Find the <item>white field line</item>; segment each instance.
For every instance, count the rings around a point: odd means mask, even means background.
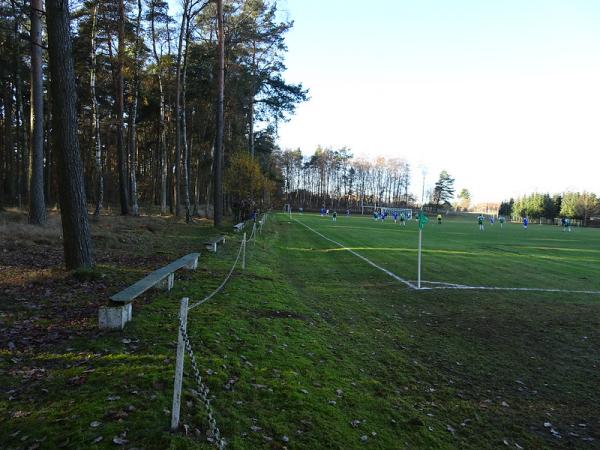
[[[321,237],[326,240],[334,244],[351,253],[369,264],[374,267],[382,271],[391,277],[413,289],[418,289],[417,286],[393,273],[386,269],[376,264],[367,258],[351,249],[338,242],[331,239],[322,234],[311,227],[296,219],[292,218],[296,222],[300,224]]]
[[[483,286],[477,286],[459,285],[453,286],[449,285],[447,286],[437,286],[429,288],[431,289],[444,289],[467,290],[483,290],[506,291],[519,291],[542,292],[569,293],[576,293],[585,294],[600,295],[600,291],[588,290],[571,290],[563,289],[541,288],[517,287],[505,287]]]
[[[445,282],[425,281],[420,281],[423,283],[437,285],[439,286],[425,287],[418,288],[415,282],[404,279],[384,268],[376,264],[367,258],[338,242],[329,238],[311,227],[296,219],[291,219],[328,241],[333,243],[363,260],[372,266],[382,271],[391,277],[411,288],[417,290],[443,289],[466,290],[484,290],[507,291],[551,292],[560,293],[574,293],[600,295],[600,291],[588,290],[573,290],[545,288],[511,287],[477,286],[449,283]]]
[[[443,287],[461,288],[470,287],[472,286],[470,286],[462,284],[458,284],[446,282],[441,282],[431,281],[421,280],[421,283],[424,284],[439,285]],[[410,280],[411,283],[417,283],[417,281]]]

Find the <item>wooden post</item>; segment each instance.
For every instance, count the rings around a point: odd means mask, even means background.
[[[246,232],[244,232],[243,237],[242,246],[243,244],[242,255],[242,270],[245,270],[246,266]]]
[[[176,360],[172,408],[171,427],[171,431],[176,431],[179,427],[179,423],[181,400],[181,395],[185,353],[185,345],[181,328],[178,323],[178,340]],[[188,303],[189,299],[185,297],[181,299],[179,317],[183,330],[186,330],[187,324]]]

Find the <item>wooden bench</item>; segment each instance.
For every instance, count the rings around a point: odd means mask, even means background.
[[[99,322],[100,328],[113,328],[122,329],[126,322],[130,321],[132,317],[132,311],[131,304],[134,299],[148,290],[154,287],[159,287],[168,290],[172,289],[174,282],[174,272],[182,268],[190,270],[196,270],[200,253],[191,253],[167,265],[152,272],[145,277],[125,289],[110,297],[111,302],[122,303],[122,306],[105,306],[100,308],[99,313]]]
[[[204,244],[208,250],[213,252],[217,252],[217,245],[220,243],[224,244],[225,242],[225,236],[221,235],[212,238],[206,242]]]
[[[240,222],[240,223],[233,225],[234,231],[237,232],[242,231],[240,230],[244,229],[245,224],[244,222]]]

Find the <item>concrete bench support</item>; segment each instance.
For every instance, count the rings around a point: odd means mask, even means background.
[[[217,252],[217,245],[221,243],[222,244],[226,243],[225,242],[225,236],[217,236],[206,242],[205,243],[206,249],[212,252]]]
[[[163,290],[169,291],[173,288],[174,284],[174,273],[171,273],[167,275],[167,277],[158,282],[155,286],[156,287]]]
[[[102,329],[123,329],[126,323],[131,320],[132,314],[132,307],[131,303],[127,303],[127,304],[115,306],[104,306],[99,308],[99,327]]]

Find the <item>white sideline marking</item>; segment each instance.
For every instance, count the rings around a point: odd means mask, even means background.
[[[300,221],[294,218],[291,218],[295,221],[308,229],[326,240],[331,242],[345,250],[349,252],[363,260],[372,266],[382,271],[391,277],[413,289],[419,289],[415,285],[384,268],[376,264],[367,258],[351,249],[346,247],[342,244],[329,238]],[[429,289],[427,288],[421,288],[424,289]]]
[[[443,287],[461,288],[470,287],[472,286],[470,286],[462,284],[458,284],[446,282],[441,282],[431,281],[421,280],[421,283],[436,285],[439,285]],[[409,282],[413,283],[417,283],[417,281],[412,281],[412,280]],[[432,287],[435,288],[437,287]]]
[[[586,290],[569,290],[563,289],[541,288],[515,287],[502,287],[486,286],[450,285],[445,286],[439,286],[429,288],[431,289],[444,289],[467,290],[487,290],[510,291],[522,291],[545,292],[568,293],[572,293],[591,294],[596,295],[600,294],[600,291]]]
[[[412,282],[402,278],[388,270],[376,264],[367,258],[338,242],[329,238],[311,227],[296,219],[291,219],[328,241],[333,243],[363,260],[372,266],[382,271],[391,277],[411,288],[417,290],[443,289],[466,290],[486,290],[509,291],[549,292],[562,293],[574,293],[600,295],[600,291],[588,290],[573,290],[544,288],[512,287],[476,286],[474,286],[444,282],[426,281],[421,281],[422,283],[438,285],[438,286],[420,288]]]

